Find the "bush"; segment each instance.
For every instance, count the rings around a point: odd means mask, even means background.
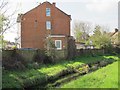
[[[3,67],[8,70],[14,70],[21,69],[21,70],[25,69],[25,67],[27,63],[22,57],[22,56],[19,55],[16,51],[16,50],[11,54],[12,55],[7,57],[3,56],[2,59],[2,67]]]
[[[38,54],[38,53],[34,55],[33,61],[36,62],[41,63],[42,64],[44,60],[45,56],[41,54]]]
[[[27,64],[27,68],[32,69],[34,68],[35,69],[39,68],[40,65],[36,62],[32,62],[32,63]]]
[[[100,67],[103,67],[107,65],[107,61],[104,60],[100,62]]]
[[[50,56],[46,56],[44,59],[43,63],[45,64],[49,64],[53,63],[53,61],[51,57]]]
[[[36,53],[38,54],[35,54],[33,61],[36,62],[38,62],[40,64],[48,64],[53,63],[52,58],[51,57],[41,53],[40,54]]]

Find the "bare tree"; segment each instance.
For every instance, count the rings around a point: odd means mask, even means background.
[[[7,7],[9,3],[7,2],[9,1],[1,0],[0,1],[1,5],[0,6],[0,12],[1,20],[0,20],[2,23],[1,27],[2,25],[2,29],[0,33],[1,34],[3,34],[9,29],[16,24],[15,19],[13,19],[13,17],[17,11],[17,9],[15,10],[11,13],[7,15],[6,14],[8,10],[8,7]]]
[[[82,41],[82,42],[87,40],[89,35],[91,31],[91,23],[87,22],[75,21],[73,27],[74,33],[74,37],[75,35],[76,41],[80,42],[78,41]]]
[[[17,11],[17,9],[12,12],[13,13],[6,14],[8,11],[9,6],[8,8],[9,4],[8,1],[2,0],[0,0],[0,37],[2,44],[1,42],[1,46],[3,46],[3,40],[4,34],[6,31],[10,31],[10,27],[11,29],[16,23],[15,19],[13,18],[15,14]]]

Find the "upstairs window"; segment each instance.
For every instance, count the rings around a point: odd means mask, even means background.
[[[46,16],[50,16],[50,8],[46,8]]]
[[[51,29],[51,22],[50,21],[46,21],[46,28],[47,30]]]

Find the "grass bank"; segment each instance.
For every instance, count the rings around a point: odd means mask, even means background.
[[[68,83],[64,84],[61,88],[69,88],[67,87],[72,88],[118,88],[118,62],[114,62],[114,63],[100,69],[96,71],[89,74],[84,75],[86,76],[80,77],[77,79]]]
[[[75,68],[83,64],[86,64],[95,62],[100,61],[106,59],[111,59],[118,60],[118,57],[116,56],[99,56],[91,57],[93,56],[90,56],[86,57],[78,57],[73,60],[65,60],[60,62],[60,63],[48,65],[43,65],[40,67],[36,69],[27,69],[23,71],[13,71],[3,70],[3,72],[2,79],[3,77],[2,83],[2,87],[5,88],[21,88],[28,87],[34,85],[45,83],[49,80],[52,80],[59,77],[59,75],[63,72],[61,71],[68,70],[72,67],[73,68]]]

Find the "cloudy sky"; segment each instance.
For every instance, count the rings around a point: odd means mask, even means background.
[[[71,30],[72,28],[73,22],[77,20],[82,21],[86,21],[92,23],[92,25],[96,25],[97,24],[109,27],[110,30],[108,31],[112,31],[115,30],[113,29],[118,27],[118,1],[120,0],[48,0],[46,1],[52,2],[50,3],[55,2],[56,2],[56,7],[60,8],[63,11],[70,15],[71,15],[72,19],[71,24]],[[12,11],[16,9],[18,10],[16,14],[15,16],[14,14],[14,18],[16,18],[18,13],[24,13],[35,7],[40,4],[47,0],[45,0],[8,0],[9,2],[10,9],[9,10],[7,13],[11,13],[14,12]],[[14,38],[18,35],[16,34],[17,30],[17,25],[13,27],[10,32],[5,34],[5,39],[10,41],[14,41]]]

